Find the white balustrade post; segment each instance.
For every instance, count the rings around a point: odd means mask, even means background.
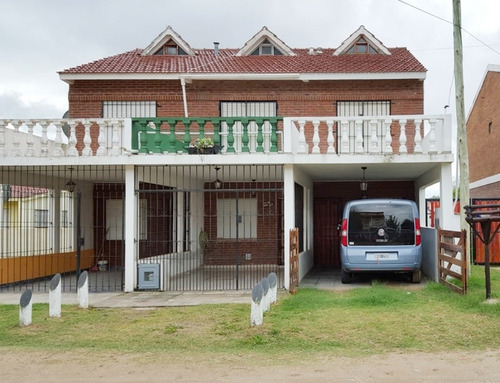
[[[68,120],[68,124],[70,131],[70,136],[68,140],[68,146],[67,155],[71,157],[77,157],[78,155],[78,151],[76,147],[77,143],[76,134],[76,128],[78,124],[75,120],[71,124]]]
[[[49,317],[54,318],[61,318],[61,304],[62,300],[61,295],[61,276],[58,272],[51,280],[49,292]]]
[[[298,153],[307,153],[308,151],[308,146],[306,142],[305,133],[305,125],[306,121],[304,120],[300,120],[298,121],[299,129],[299,138]]]
[[[435,119],[430,119],[429,122],[430,126],[429,139],[429,153],[433,154],[437,153],[436,136],[436,131],[435,133],[437,120]]]
[[[21,135],[18,133],[20,133],[20,129],[23,123],[21,120],[19,120],[16,127],[13,120],[12,123],[15,132],[13,140],[13,147],[11,155],[14,157],[16,157],[20,156],[20,141]]]
[[[263,312],[261,304],[263,295],[263,290],[262,285],[259,283],[254,286],[252,290],[251,314],[250,322],[252,326],[257,326],[262,325],[263,321]]]
[[[41,144],[41,150],[40,155],[43,157],[47,157],[49,153],[48,142],[49,142],[47,133],[49,122],[44,121],[40,121],[41,129],[42,127],[41,140],[40,138]]]
[[[5,134],[6,124],[3,119],[2,121],[0,118],[0,157],[2,157],[6,155],[5,146],[6,143],[5,138]]]
[[[77,296],[79,304],[79,307],[82,308],[87,309],[89,305],[89,299],[88,278],[88,273],[87,271],[83,271],[80,276],[78,280]]]
[[[333,126],[334,122],[333,120],[329,120],[325,123],[327,123],[328,131],[328,135],[327,139],[328,145],[327,153],[330,154],[334,154],[336,153],[335,146],[335,141],[333,133]]]
[[[380,145],[378,136],[377,132],[378,128],[378,124],[377,120],[370,120],[369,124],[370,132],[370,153],[379,153],[380,151]]]
[[[313,125],[314,129],[313,136],[313,144],[312,153],[318,154],[320,153],[319,142],[320,144],[319,129],[320,121],[318,120],[313,120]]]
[[[103,120],[98,126],[98,139],[97,137],[98,147],[96,153],[97,156],[105,156],[107,153],[107,149],[108,129],[109,125],[107,120]]]
[[[93,123],[90,121],[82,121],[82,125],[84,126],[84,137],[83,139],[84,147],[82,151],[82,156],[90,156],[92,155],[92,151],[90,146],[91,144],[90,127]]]
[[[34,141],[33,130],[34,126],[36,123],[36,121],[30,121],[26,123],[28,130],[26,138],[26,142],[27,146],[25,153],[26,158],[27,157],[33,157],[34,155]]]
[[[32,290],[28,289],[23,292],[20,299],[19,312],[19,326],[29,326],[32,322]]]
[[[343,154],[346,154],[350,152],[349,133],[349,121],[345,120],[340,121],[341,129],[341,133],[340,144],[341,150],[339,151]]]
[[[119,156],[121,153],[121,140],[123,132],[123,121],[119,121],[116,120],[112,121],[112,155],[115,156]]]
[[[407,120],[403,119],[401,119],[400,121],[399,119],[400,129],[400,133],[399,142],[400,140],[399,154],[405,154],[408,152],[406,144],[407,139],[406,135],[406,131],[405,131]]]
[[[391,130],[392,120],[388,119],[386,119],[383,124],[384,128],[385,135],[384,140],[384,153],[387,154],[393,154],[392,143],[392,139]]]
[[[422,153],[422,147],[421,145],[422,141],[421,128],[422,120],[418,119],[414,120],[415,126],[415,135],[414,142],[415,146],[414,147],[414,153]]]
[[[355,139],[355,153],[357,154],[362,153],[364,152],[363,141],[363,131],[362,133],[363,122],[360,120],[356,120],[355,123],[355,130],[356,134]]]
[[[54,149],[53,155],[56,157],[60,157],[64,156],[63,142],[62,139],[62,126],[60,121],[58,122],[54,122],[54,126],[56,127],[56,134],[54,143],[55,148]]]

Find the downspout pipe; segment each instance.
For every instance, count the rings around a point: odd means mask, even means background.
[[[186,93],[186,82],[185,77],[181,77],[180,79],[181,83],[182,91],[183,104],[184,108],[184,113],[185,117],[189,117],[188,114],[187,102]]]

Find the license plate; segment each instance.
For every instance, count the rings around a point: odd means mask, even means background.
[[[379,261],[388,260],[397,260],[397,254],[395,253],[367,253],[366,255],[366,259],[369,260]]]

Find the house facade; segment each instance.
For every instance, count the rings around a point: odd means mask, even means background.
[[[469,158],[469,166],[470,192],[471,198],[498,198],[500,195],[500,154],[491,149],[492,143],[499,142],[500,138],[500,111],[497,104],[500,100],[500,65],[489,65],[486,70],[481,84],[478,90],[467,120],[467,135]],[[488,153],[487,157],[484,153]]]
[[[217,42],[212,49],[194,49],[169,26],[149,46],[59,72],[60,78],[69,84],[69,110],[64,119],[46,121],[0,120],[0,184],[48,188],[57,200],[72,186],[75,247],[59,256],[81,259],[82,250],[92,255],[92,271],[101,276],[96,265],[105,263],[108,275],[117,274],[112,288],[128,291],[144,288],[167,290],[248,289],[272,271],[278,275],[280,287],[289,288],[289,231],[299,227],[299,280],[313,267],[340,267],[338,226],[345,202],[359,198],[403,198],[415,200],[422,208],[421,221],[425,222],[425,187],[441,181],[442,211],[452,211],[451,190],[451,129],[449,115],[424,115],[424,83],[426,70],[406,48],[388,48],[362,25],[335,49],[317,48],[293,49],[264,26],[239,49],[220,49]],[[216,154],[199,154],[194,146],[202,138],[210,138],[218,150]],[[60,217],[52,222],[55,234],[60,232]],[[444,228],[450,218],[445,213],[440,219]],[[360,180],[368,184],[367,190],[360,190]],[[18,258],[31,256],[27,251]]]

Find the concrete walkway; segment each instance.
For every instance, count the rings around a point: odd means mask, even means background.
[[[89,293],[89,304],[96,308],[114,308],[123,307],[138,308],[180,306],[190,306],[204,304],[239,303],[251,303],[251,291],[221,291],[199,292],[150,292],[143,291],[127,293],[120,292],[114,293]],[[0,295],[0,304],[14,304],[18,306],[22,292],[2,292]],[[49,303],[49,296],[48,292],[39,292],[33,291],[32,303]],[[62,304],[77,305],[77,293],[62,293]]]

